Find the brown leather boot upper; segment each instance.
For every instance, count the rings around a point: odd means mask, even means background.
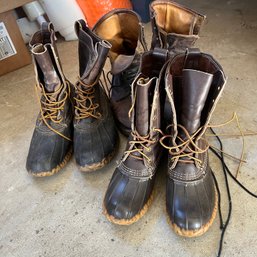
[[[153,34],[152,39],[152,44],[151,48],[160,47],[166,49],[168,49],[171,54],[174,54],[185,51],[187,47],[188,48],[193,46],[199,37],[199,32],[202,25],[206,17],[190,9],[175,2],[167,0],[158,0],[154,1],[150,4],[150,10]]]
[[[152,51],[143,54],[140,70],[140,74],[136,78],[132,85],[132,106],[131,110],[132,128],[127,144],[126,149],[122,158],[112,177],[105,196],[104,203],[105,213],[109,220],[118,224],[129,224],[133,223],[143,216],[149,206],[153,189],[155,176],[161,153],[161,148],[158,142],[160,136],[159,131],[161,124],[162,109],[160,104],[163,100],[163,78],[161,69],[165,61],[166,56],[155,55]]]
[[[144,40],[143,29],[140,21],[140,17],[133,11],[125,9],[115,9],[102,17],[96,24],[93,29],[96,34],[103,39],[109,42],[112,46],[109,53],[109,57],[111,64],[111,72],[112,76],[110,94],[110,100],[116,121],[119,128],[124,135],[129,135],[131,124],[128,114],[131,104],[131,85],[138,72],[139,67],[140,57],[136,49],[140,41],[145,51],[146,49],[146,45]]]
[[[35,33],[31,38],[30,45],[36,80],[36,84],[40,110],[30,145],[26,166],[27,170],[35,176],[50,176],[57,172],[61,169],[71,156],[72,136],[72,112],[70,98],[70,90],[71,84],[66,79],[63,73],[55,42],[54,29],[51,23],[43,23],[41,30]]]
[[[168,65],[166,74],[167,76],[166,91],[171,108],[169,136],[169,154],[168,174],[166,198],[166,205],[168,214],[174,230],[180,235],[191,237],[200,235],[207,231],[207,230],[214,220],[217,208],[217,198],[208,158],[208,142],[205,140],[204,135],[212,114],[219,99],[226,80],[222,68],[210,55],[195,50],[189,53],[176,55]]]
[[[111,159],[115,150],[118,140],[117,132],[107,95],[106,93],[99,83],[99,79],[109,51],[111,46],[108,42],[101,39],[88,28],[83,20],[80,20],[75,23],[75,30],[78,36],[79,64],[79,77],[74,87],[73,97],[74,101],[74,152],[76,161],[82,171],[92,171],[100,168],[107,164]]]

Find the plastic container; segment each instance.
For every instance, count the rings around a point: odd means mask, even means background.
[[[23,6],[22,7],[24,11],[28,17],[30,21],[34,21],[38,18],[37,17],[44,15],[44,11],[41,6],[37,1],[33,1],[33,2],[26,4]]]
[[[77,37],[74,30],[74,22],[80,19],[85,19],[85,17],[83,13],[75,0],[40,0],[41,5],[42,5],[46,12],[46,13],[50,20],[53,24],[55,28],[55,31],[59,31],[60,34],[64,37],[66,41],[75,40],[77,39]]]
[[[86,18],[89,27],[92,28],[99,19],[105,14],[114,9],[119,8],[123,8],[132,9],[131,1],[127,0],[96,0],[92,1],[86,0],[77,0],[77,4],[78,3]]]
[[[26,17],[22,17],[24,18],[17,19],[16,21],[20,30],[22,36],[25,43],[28,43],[30,40],[33,34],[40,29],[40,27],[38,23],[34,21],[33,22],[29,21],[30,20]]]

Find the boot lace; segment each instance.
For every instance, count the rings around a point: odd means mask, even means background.
[[[226,230],[227,230],[231,218],[232,210],[232,196],[230,191],[230,187],[228,177],[230,177],[238,186],[252,197],[257,198],[257,194],[251,191],[240,182],[237,178],[238,173],[242,163],[247,163],[244,159],[244,149],[245,145],[244,138],[246,136],[256,136],[257,132],[247,131],[242,131],[237,114],[235,112],[232,118],[228,121],[222,124],[214,125],[208,125],[207,128],[210,128],[211,134],[206,134],[207,137],[215,137],[219,145],[217,148],[209,144],[208,143],[208,147],[211,151],[220,161],[222,165],[222,169],[225,182],[226,192],[228,200],[228,210],[226,219],[224,221],[224,216],[222,215],[221,204],[221,193],[219,187],[218,181],[213,171],[212,170],[212,174],[217,192],[218,196],[218,211],[220,223],[220,228],[221,232],[218,249],[217,257],[220,257],[222,253],[224,239]],[[173,158],[178,158],[186,156],[193,159],[191,155],[189,157],[187,152],[184,153],[185,149],[188,148],[188,144],[192,144],[194,148],[195,146],[192,142],[201,128],[191,136],[184,130],[181,125],[177,125],[184,131],[187,136],[187,140],[178,139],[182,142],[178,145],[173,147],[166,146],[163,142],[164,139],[168,138],[172,139],[173,136],[165,135],[160,139],[160,143],[173,154],[178,154]],[[219,136],[232,137],[242,137],[242,152],[240,158],[235,157],[225,152],[224,153],[222,141]],[[238,128],[240,132],[239,134],[228,134],[224,133],[218,134],[215,132],[213,128],[218,128],[226,125],[232,122],[234,120],[236,120]],[[232,173],[225,161],[225,156],[226,156],[235,160],[239,163],[236,175]],[[196,153],[200,152],[206,149],[200,149],[202,150],[196,148]]]
[[[61,100],[57,100],[57,98],[64,86],[65,85],[60,85],[60,86],[55,92],[47,93],[42,83],[39,83],[39,84],[35,86],[36,91],[38,100],[40,104],[40,111],[41,115],[40,120],[43,121],[46,126],[51,130],[62,137],[68,140],[69,141],[71,141],[71,139],[67,137],[55,129],[49,124],[49,120],[55,124],[59,124],[63,121],[63,117],[59,115],[60,111],[64,110],[65,103],[67,99],[70,95],[70,85],[68,81],[66,81],[67,91],[64,92],[64,96]],[[40,96],[38,92],[38,88],[40,88]]]
[[[111,92],[112,90],[121,86],[124,87],[125,84],[127,88],[128,86],[128,94],[124,96],[119,100],[121,100],[129,96],[131,92],[130,90],[130,86],[135,78],[138,72],[139,67],[140,55],[137,53],[134,59],[128,68],[127,68],[123,71],[122,72],[124,79],[122,85],[117,85],[119,86],[112,85],[112,75],[111,71],[108,71],[106,75],[104,70],[102,71],[103,79],[104,83],[100,82],[105,91],[105,92],[109,99],[110,97],[111,99]]]
[[[74,97],[75,103],[75,119],[78,120],[84,119],[90,117],[97,119],[101,117],[100,113],[95,111],[98,109],[99,105],[98,103],[94,103],[94,101],[95,95],[94,97],[95,90],[94,85],[98,83],[98,79],[93,83],[89,85],[85,84],[78,76],[78,81],[75,86],[75,90],[78,96]]]
[[[157,140],[150,139],[150,134],[145,135],[147,136],[142,136],[135,130],[131,132],[131,135],[133,139],[129,141],[129,144],[130,146],[128,151],[127,149],[124,153],[129,155],[134,158],[139,160],[143,160],[144,158],[149,162],[151,162],[151,159],[144,153],[145,149],[148,153],[151,150],[150,145],[154,144],[156,141]]]
[[[160,144],[169,151],[170,155],[172,156],[171,159],[173,161],[177,159],[179,162],[190,163],[198,162],[201,166],[203,160],[199,160],[201,159],[195,157],[196,154],[200,154],[204,153],[209,149],[209,145],[207,141],[203,138],[200,139],[203,139],[206,143],[206,147],[202,149],[195,142],[195,140],[202,127],[201,127],[192,135],[189,134],[185,127],[179,124],[178,123],[177,127],[181,128],[185,135],[185,138],[183,138],[178,135],[176,138],[179,143],[173,146],[170,146],[164,143],[164,140],[168,138],[170,142],[172,138],[172,135],[164,135],[164,136],[160,138]],[[171,125],[166,128],[172,127],[174,125]]]

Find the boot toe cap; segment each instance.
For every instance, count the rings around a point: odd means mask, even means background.
[[[215,193],[215,189],[212,176],[211,176],[210,172],[200,180],[188,183],[183,182],[179,182],[168,179],[167,185],[167,189],[166,206],[169,219],[174,230],[180,235],[189,237],[194,236],[198,236],[206,232],[212,223],[216,215],[216,207],[217,201]]]
[[[126,225],[131,224],[137,221],[147,210],[150,203],[151,196],[153,184],[152,180],[147,180],[143,181],[137,178],[132,178],[120,172],[118,168],[117,168],[114,173],[107,190],[104,201],[104,205],[105,213],[109,220],[115,223],[122,225]]]
[[[118,135],[113,122],[110,121],[110,123],[106,122],[103,122],[94,129],[88,130],[83,129],[83,130],[75,128],[74,137],[74,151],[75,157],[77,164],[81,167],[87,167],[94,166],[108,159],[112,156],[118,141]]]
[[[28,155],[26,165],[27,170],[31,173],[38,176],[46,176],[51,175],[57,172],[62,167],[58,165],[61,165],[65,162],[65,159],[69,152],[71,153],[71,143],[67,140],[56,134],[46,134],[39,131],[35,130],[32,138]]]

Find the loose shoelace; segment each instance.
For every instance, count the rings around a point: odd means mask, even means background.
[[[101,80],[100,82],[102,87],[104,88],[105,92],[109,99],[111,98],[111,92],[114,88],[118,88],[125,85],[120,85],[116,86],[112,85],[111,77],[112,75],[111,71],[108,71],[106,75],[103,69],[102,76],[103,74],[103,79],[104,83],[103,84]],[[129,75],[125,75],[123,76],[127,76],[127,82],[125,82],[129,85],[131,85],[136,75],[135,71],[134,73]],[[121,100],[130,96],[130,91],[127,95],[123,96],[124,97],[119,100]],[[126,70],[123,72],[127,72]],[[131,77],[128,77],[129,76]]]
[[[199,163],[200,164],[202,164],[202,160],[201,160],[193,155],[198,154],[200,154],[205,152],[208,150],[209,146],[208,142],[203,138],[202,138],[206,143],[206,147],[202,149],[194,142],[198,134],[202,128],[201,126],[193,135],[189,134],[185,127],[179,124],[177,126],[182,129],[186,137],[182,138],[179,136],[175,137],[182,143],[171,146],[170,146],[164,143],[165,138],[166,139],[170,139],[171,140],[173,136],[171,135],[164,135],[164,136],[160,138],[160,144],[169,151],[170,155],[172,156],[171,159],[173,162],[176,158],[179,162],[189,163],[193,163],[195,161]],[[166,128],[172,127],[174,125],[170,125]],[[187,158],[182,158],[185,157]]]
[[[143,156],[148,162],[151,162],[151,160],[144,152],[145,150],[149,152],[151,150],[149,146],[157,141],[155,140],[150,139],[150,135],[142,136],[135,130],[131,132],[132,140],[129,141],[130,146],[128,150],[123,153],[128,154],[132,157],[136,159],[143,160]],[[139,154],[139,156],[135,154],[135,153]]]
[[[176,138],[176,141],[182,142],[173,146],[167,145],[164,142],[165,139],[169,139],[171,141],[173,137],[172,135],[165,135],[162,133],[163,137],[160,139],[160,143],[163,147],[167,149],[172,156],[171,161],[176,159],[180,162],[189,163],[198,162],[201,166],[202,161],[194,156],[196,154],[201,154],[207,151],[211,147],[217,151],[222,151],[224,155],[228,156],[233,159],[240,161],[237,171],[237,175],[243,162],[245,162],[244,157],[244,149],[245,145],[244,138],[244,134],[241,128],[238,117],[236,113],[234,113],[231,119],[221,124],[215,125],[207,125],[206,128],[217,128],[222,127],[229,124],[235,120],[236,120],[238,128],[240,132],[240,136],[242,136],[243,142],[241,157],[237,158],[209,144],[209,143],[205,138],[201,137],[201,140],[204,140],[206,146],[202,149],[194,142],[197,137],[199,133],[204,127],[200,127],[194,134],[190,135],[184,126],[178,124],[177,127],[181,128],[185,136],[185,138],[180,137],[179,134]],[[170,128],[175,125],[170,125],[166,128],[166,132]],[[213,135],[207,134],[207,137]],[[186,156],[188,158],[182,158]],[[254,133],[251,134],[254,135]]]
[[[228,213],[225,222],[223,222],[223,218],[221,210],[221,196],[217,180],[214,173],[212,173],[217,191],[218,193],[218,208],[220,221],[220,225],[221,233],[218,251],[217,257],[220,257],[222,252],[223,243],[226,230],[230,221],[231,216],[232,212],[232,200],[228,179],[228,175],[231,177],[236,184],[240,186],[241,190],[242,189],[250,195],[255,198],[257,198],[257,195],[252,192],[243,185],[238,180],[232,173],[228,167],[224,159],[223,145],[219,137],[214,131],[212,128],[210,128],[213,134],[216,138],[219,144],[219,152],[217,152],[217,150],[212,147],[210,147],[210,149],[219,160],[221,161],[223,173],[224,175],[228,201],[229,206],[228,207]],[[256,135],[256,133],[253,134]]]
[[[44,87],[41,82],[39,84],[35,86],[36,92],[37,97],[40,105],[40,110],[41,116],[40,118],[48,128],[54,132],[67,140],[71,141],[71,139],[67,137],[55,129],[49,124],[48,120],[49,120],[56,124],[60,124],[63,120],[63,117],[59,117],[59,115],[58,115],[60,111],[64,110],[65,103],[67,99],[70,95],[70,86],[68,81],[66,81],[67,91],[64,92],[64,96],[61,100],[57,100],[57,98],[64,86],[65,85],[60,85],[60,86],[55,92],[51,93],[47,93],[44,88]],[[40,90],[40,96],[38,92],[38,87]]]
[[[90,117],[98,119],[102,116],[101,115],[100,113],[95,111],[98,109],[99,105],[98,103],[94,103],[94,100],[92,100],[96,97],[94,96],[95,90],[94,86],[97,82],[98,84],[98,79],[93,83],[89,85],[85,84],[78,76],[78,81],[75,86],[75,88],[77,95],[74,99],[76,103],[74,107],[75,109],[75,119],[78,120],[84,119]]]

